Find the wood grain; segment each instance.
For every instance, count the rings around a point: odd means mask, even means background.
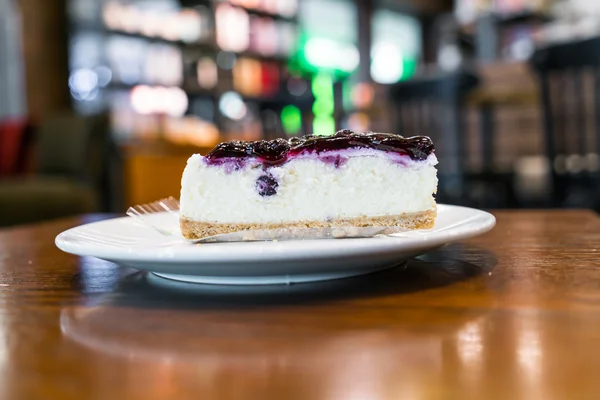
[[[498,212],[498,227],[482,237],[449,246],[408,263],[407,267],[363,277],[310,285],[256,288],[205,286],[164,287],[164,281],[96,259],[80,259],[57,251],[52,240],[61,230],[102,217],[92,216],[0,231],[0,399],[476,399],[594,399],[600,392],[600,241],[600,222],[594,213],[581,211]]]

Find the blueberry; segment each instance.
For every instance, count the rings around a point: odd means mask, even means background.
[[[277,189],[279,185],[277,181],[275,180],[273,176],[269,175],[262,175],[257,179],[256,184],[256,188],[259,194],[264,197],[269,196],[275,195],[277,193]]]
[[[268,141],[264,140],[252,142],[233,141],[220,144],[206,156],[208,163],[219,165],[219,159],[228,158],[248,158],[257,157],[264,165],[276,165],[286,162],[290,156],[294,156],[306,152],[313,152],[320,153],[351,148],[368,148],[397,153],[410,156],[413,160],[425,160],[435,149],[430,139],[422,136],[407,138],[394,134],[368,132],[361,134],[348,130],[343,130],[330,137],[309,135],[291,138],[290,140],[278,139]]]

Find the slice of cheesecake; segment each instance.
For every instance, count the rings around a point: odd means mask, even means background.
[[[398,227],[413,229],[432,227],[436,214],[436,204],[433,196],[437,188],[436,159],[432,142],[426,137],[405,138],[396,134],[368,133],[361,134],[343,130],[330,137],[308,136],[298,138],[251,142],[226,142],[217,146],[205,157],[195,154],[189,159],[182,178],[180,221],[183,237],[194,239],[242,230],[286,228],[358,227],[373,226]]]

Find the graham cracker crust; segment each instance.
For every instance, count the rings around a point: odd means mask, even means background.
[[[182,217],[180,219],[181,230],[184,237],[188,239],[199,239],[215,235],[250,230],[274,229],[289,228],[318,228],[341,227],[368,227],[372,226],[395,227],[399,227],[411,230],[418,229],[425,229],[433,227],[437,213],[436,209],[413,213],[406,213],[398,215],[383,216],[333,219],[328,221],[306,221],[291,223],[269,224],[257,224],[215,223],[195,221]]]

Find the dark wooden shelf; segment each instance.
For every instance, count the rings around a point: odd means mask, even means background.
[[[287,105],[289,104],[294,105],[303,110],[307,110],[312,107],[314,99],[312,95],[308,96],[306,95],[297,97],[290,94],[283,93],[279,93],[272,96],[256,96],[244,95],[243,93],[239,93],[244,101],[258,103],[262,105],[269,106]],[[215,93],[194,89],[184,89],[185,91],[190,97],[209,97],[214,98],[218,97],[221,93]]]
[[[168,40],[160,37],[152,37],[140,34],[127,32],[118,30],[105,30],[106,34],[137,38],[153,42],[169,44],[175,46],[181,47],[190,50],[195,50],[214,53],[222,51],[217,45],[212,42],[188,42]],[[270,55],[265,55],[249,50],[248,51],[238,52],[231,52],[240,57],[247,57],[259,60],[259,61],[274,62],[287,62],[289,58],[288,56],[278,54]]]
[[[284,105],[291,104],[303,109],[307,109],[311,107],[314,99],[311,95],[295,96],[285,93],[279,93],[272,96],[250,96],[239,93],[244,100],[245,101],[259,103],[265,105]],[[197,88],[180,86],[190,98],[209,98],[216,100],[225,91],[209,91]],[[107,86],[107,89],[118,90],[130,90],[138,85],[159,86],[161,85],[144,83],[132,84],[133,85],[117,82],[113,82]],[[230,90],[235,91],[232,87]]]
[[[275,14],[255,9],[248,8],[233,4],[230,4],[235,7],[244,9],[250,15],[254,15],[254,16],[270,18],[275,20],[289,22],[295,22],[297,21],[296,17],[289,17],[278,14]]]
[[[535,23],[542,23],[551,21],[552,19],[549,15],[541,12],[529,11],[520,12],[511,14],[497,14],[498,23],[503,26],[514,25],[512,24]]]
[[[286,62],[289,60],[289,56],[277,54],[269,55],[265,55],[251,51],[243,51],[245,52],[234,53],[239,57],[245,57],[252,58],[256,59],[260,61],[274,62]]]
[[[296,22],[297,20],[296,16],[289,17],[278,14],[271,13],[263,11],[256,9],[244,7],[240,5],[230,3],[226,3],[232,6],[243,9],[251,15],[270,18],[276,20],[292,22]],[[208,0],[179,0],[182,6],[187,7],[192,7],[202,5],[210,7],[214,4],[219,4],[216,2],[212,2]]]
[[[105,29],[104,32],[110,35],[115,35],[141,39],[153,42],[169,44],[174,46],[183,47],[191,46],[215,50],[216,46],[210,42],[186,42],[179,40],[171,40],[158,37],[149,36],[137,33],[128,32],[120,30],[109,29]]]
[[[271,62],[286,62],[289,60],[289,56],[277,54],[271,55],[266,55],[258,53],[254,51],[249,50],[240,52],[235,52],[227,50],[223,50],[219,48],[216,44],[200,43],[189,43],[183,47],[188,50],[210,51],[215,52],[224,51],[228,52],[233,53],[238,57],[246,57],[255,59],[260,61]]]
[[[553,21],[553,17],[546,13],[533,11],[524,11],[521,12],[506,14],[495,13],[491,15],[499,26],[504,27],[509,27],[513,25],[528,23],[541,23]],[[460,32],[468,36],[475,35],[475,28],[478,20],[484,17],[479,17],[476,21],[466,24],[460,26]]]

